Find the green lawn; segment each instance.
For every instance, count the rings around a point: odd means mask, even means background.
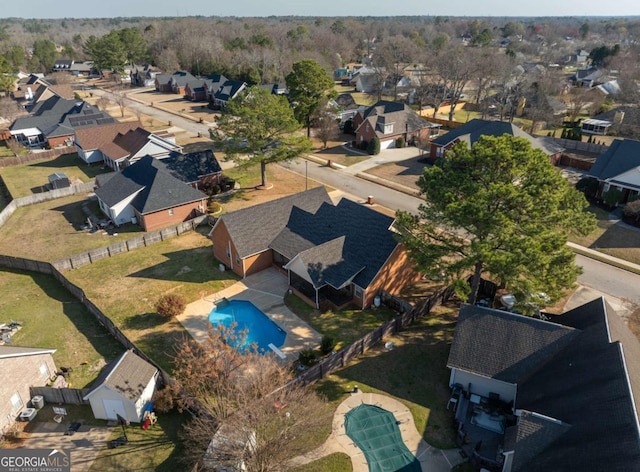
[[[65,273],[69,280],[82,287],[89,298],[125,333],[127,337],[169,372],[176,345],[188,334],[177,320],[166,321],[156,314],[155,305],[162,295],[172,293],[181,295],[187,303],[225,288],[236,282],[237,278],[231,271],[219,272],[217,262],[213,257],[211,244],[207,237],[199,232],[194,232],[124,254],[101,260],[93,264]],[[204,232],[211,228],[201,227]]]
[[[89,470],[90,472],[115,471],[147,471],[172,472],[184,469],[184,465],[181,461],[181,456],[184,451],[178,436],[181,427],[186,418],[187,413],[181,414],[174,411],[168,413],[158,413],[158,422],[147,430],[143,430],[139,425],[132,425],[126,428],[126,433],[128,440],[127,444],[114,449],[103,448]],[[110,439],[114,439],[123,435],[123,429],[119,426],[114,428]]]
[[[50,348],[57,349],[53,356],[57,367],[73,367],[69,381],[74,388],[83,388],[96,378],[102,366],[122,353],[124,349],[115,339],[111,337],[82,304],[51,276],[41,274],[0,270],[0,291],[3,295],[0,299],[0,322],[5,323],[15,320],[22,323],[22,327],[13,337],[11,346]]]
[[[298,317],[302,319],[324,336],[330,336],[338,342],[337,350],[359,339],[394,317],[397,313],[383,306],[379,308],[373,308],[362,310],[353,308],[343,309],[335,312],[330,310],[323,313],[313,308],[294,294],[285,295],[285,303]]]
[[[0,231],[0,254],[4,254],[51,262],[61,258],[104,246],[143,234],[139,226],[130,224],[120,227],[116,236],[102,231],[91,233],[80,228],[86,223],[86,216],[83,212],[82,205],[87,199],[87,195],[80,194],[17,209],[10,219],[2,227]],[[91,207],[95,213],[99,215],[97,203],[93,202]]]
[[[96,175],[107,172],[102,166],[94,164],[90,166],[85,163],[75,154],[70,154],[62,155],[52,160],[46,160],[8,167],[2,169],[1,174],[9,190],[14,198],[25,196],[43,191],[43,186],[47,184],[49,175],[55,173],[65,173],[71,181],[77,179],[83,182],[88,182],[95,179]]]
[[[356,385],[364,392],[378,393],[392,396],[406,405],[412,412],[417,429],[428,443],[437,448],[455,448],[455,434],[451,413],[446,407],[450,392],[448,386],[449,372],[446,365],[457,317],[457,307],[447,308],[438,308],[427,317],[421,318],[408,328],[389,339],[394,342],[394,348],[387,351],[382,344],[367,352],[355,362],[318,382],[317,389],[336,407],[349,395],[349,391]],[[321,444],[324,439],[319,437],[317,442]]]
[[[334,472],[338,471],[343,472],[350,472],[353,470],[351,460],[349,455],[342,453],[334,453],[308,464],[290,470],[289,472]]]

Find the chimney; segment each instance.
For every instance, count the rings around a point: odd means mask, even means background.
[[[624,119],[625,113],[624,111],[616,111],[614,115],[614,119],[613,120],[614,124],[618,125],[622,123]]]

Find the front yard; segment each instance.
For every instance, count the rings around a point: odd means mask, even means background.
[[[85,307],[51,276],[42,274],[2,270],[0,274],[0,291],[3,295],[0,299],[0,323],[8,323],[12,320],[19,321],[23,327],[12,336],[11,346],[35,347],[57,349],[53,356],[57,367],[72,367],[73,371],[68,379],[74,388],[84,388],[96,378],[104,365],[122,353],[124,349],[114,338],[110,336]]]

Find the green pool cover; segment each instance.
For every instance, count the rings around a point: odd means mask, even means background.
[[[394,415],[390,412],[374,405],[363,404],[349,411],[345,416],[345,428],[347,434],[365,454],[370,472],[421,472],[421,466],[419,462],[409,450],[404,443]]]

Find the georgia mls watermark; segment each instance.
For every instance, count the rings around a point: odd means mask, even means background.
[[[71,472],[71,461],[70,450],[66,449],[0,449],[0,472]]]

